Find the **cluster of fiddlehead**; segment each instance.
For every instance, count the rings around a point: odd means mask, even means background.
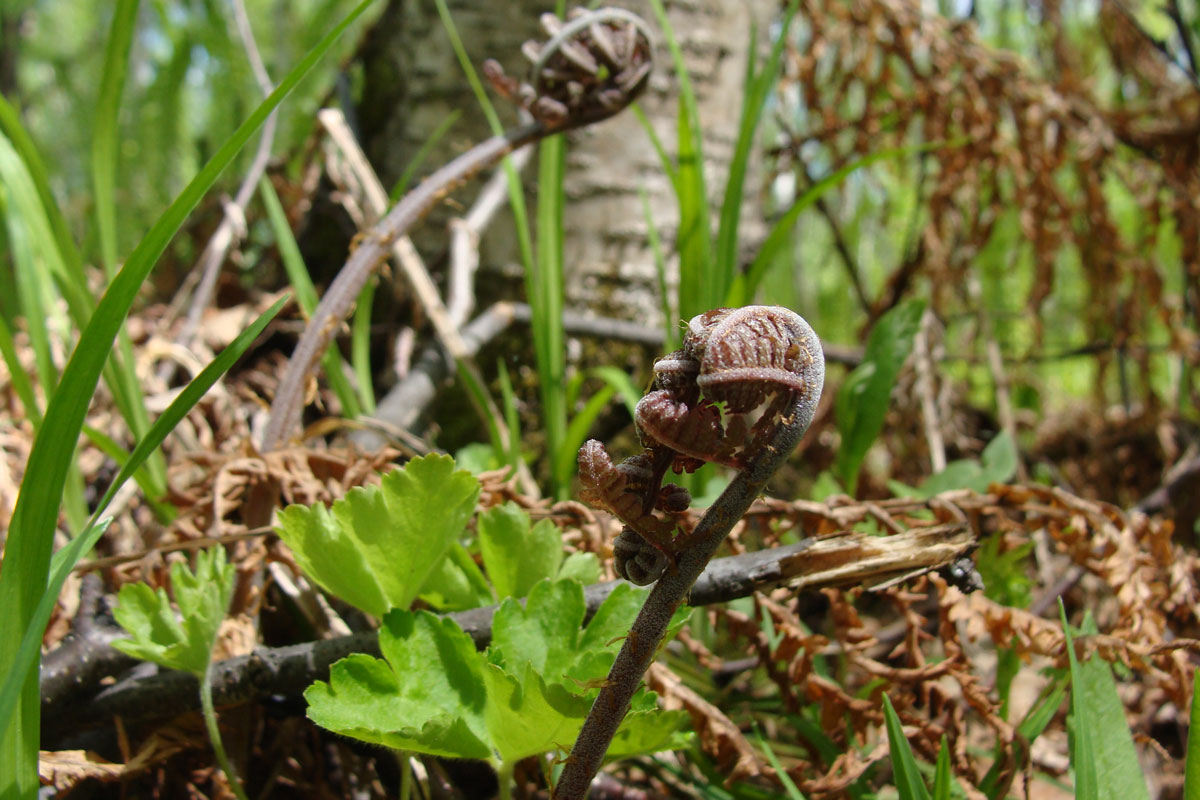
[[[784,307],[754,306],[736,309],[720,308],[697,316],[689,322],[682,348],[656,361],[654,386],[636,406],[635,421],[644,451],[615,466],[600,442],[590,439],[578,453],[583,500],[610,512],[626,525],[613,547],[617,573],[634,583],[645,584],[657,580],[683,545],[685,511],[690,502],[686,490],[672,484],[661,485],[667,471],[691,472],[707,461],[742,470],[783,424],[781,417],[798,394],[820,386],[809,386],[823,374],[823,360],[818,339],[803,318]]]
[[[653,43],[649,29],[641,18],[622,9],[604,8],[591,11],[576,7],[564,21],[550,13],[542,14],[541,24],[550,37],[544,44],[528,40],[521,50],[533,64],[529,83],[523,83],[505,74],[498,62],[490,60],[483,64],[484,74],[498,92],[527,110],[535,119],[552,129],[588,124],[608,117],[625,107],[646,85],[653,66]]]

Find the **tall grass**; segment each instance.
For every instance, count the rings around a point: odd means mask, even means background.
[[[68,284],[66,296],[74,314],[85,317],[81,335],[50,398],[26,467],[25,475],[8,534],[0,578],[0,673],[18,687],[14,712],[0,722],[4,726],[0,736],[0,796],[33,800],[38,790],[36,767],[39,739],[39,705],[36,663],[22,664],[22,645],[32,628],[36,632],[39,609],[48,593],[53,536],[78,437],[92,396],[115,341],[139,289],[186,218],[269,115],[344,32],[370,5],[372,0],[363,0],[289,72],[276,89],[243,121],[160,216],[114,274],[101,299],[93,306],[90,297],[78,292],[86,283]],[[9,104],[0,101],[0,131],[19,156],[27,172],[44,180],[37,192],[42,214],[51,219],[63,217],[44,181],[45,172],[35,146]],[[31,246],[40,257],[61,263],[60,274],[82,278],[82,260],[63,260],[63,252],[77,253],[65,228],[48,224]],[[158,444],[148,431],[125,468],[131,471],[140,466]]]

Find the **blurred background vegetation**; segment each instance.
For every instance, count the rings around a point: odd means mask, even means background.
[[[1009,482],[1052,486],[1085,500],[1161,515],[1175,525],[1175,544],[1191,549],[1200,509],[1200,15],[1196,0],[804,0],[794,3],[666,3],[678,47],[661,40],[657,72],[640,110],[568,138],[566,154],[543,150],[538,174],[523,181],[530,212],[499,216],[486,232],[474,285],[477,312],[499,299],[530,303],[533,327],[561,326],[555,303],[532,300],[536,291],[561,292],[568,316],[637,323],[612,339],[569,336],[560,353],[537,352],[527,328],[514,327],[475,354],[500,413],[490,421],[473,413],[467,386],[444,387],[426,418],[389,443],[457,451],[472,467],[529,466],[529,496],[569,497],[574,448],[587,434],[635,447],[628,407],[689,314],[722,302],[783,304],[806,316],[833,356],[824,399],[805,446],[771,488],[787,500],[885,500]],[[141,387],[157,411],[180,379],[160,365],[191,301],[201,255],[228,213],[238,230],[198,339],[203,354],[228,344],[226,310],[266,308],[300,261],[320,291],[336,273],[365,223],[316,117],[320,108],[339,107],[388,191],[410,186],[487,134],[487,124],[431,0],[381,0],[356,21],[281,106],[263,187],[254,186],[243,215],[228,209],[255,157],[252,138],[173,238],[143,289],[128,326]],[[112,85],[112,30],[131,3],[8,0],[0,6],[0,91],[38,151],[52,196],[95,298],[151,225],[265,96],[227,0],[134,2],[125,79]],[[231,374],[234,399],[208,400],[165,446],[167,468],[148,463],[143,490],[98,549],[117,557],[227,524],[241,532],[266,523],[272,509],[194,517],[212,497],[216,459],[243,454],[305,316],[293,307]],[[20,353],[8,362],[1,511],[7,525],[35,428],[16,373],[35,374],[43,401],[82,327],[47,283],[32,295],[21,265],[51,271],[13,177],[19,174],[8,146],[0,154],[0,314]],[[434,335],[399,275],[385,270],[359,348],[340,340],[363,412],[404,379]],[[695,614],[692,649],[671,663],[713,697],[726,692],[744,729],[772,710],[769,646],[751,684],[730,689],[708,655],[736,661],[760,618],[765,639],[779,644],[763,605],[747,604],[718,619]],[[357,4],[348,0],[245,0],[245,11],[267,76],[278,81]],[[1034,564],[1032,523],[1023,534],[987,540],[989,598],[1022,609],[1050,596],[1067,563],[1043,548]],[[494,6],[450,1],[470,63],[499,57],[511,74],[546,2]],[[113,466],[142,433],[100,401],[65,504],[75,531]],[[800,776],[810,761],[830,768],[848,737],[820,738],[821,718],[788,712],[766,722],[778,750]],[[485,176],[443,205],[413,237],[441,287],[449,281],[447,221],[472,204]],[[322,376],[308,422],[350,416],[352,398]],[[1073,611],[1117,593],[1118,577],[1076,592]],[[1196,638],[1195,604],[1182,603],[1172,636]],[[860,407],[850,390],[891,369],[895,373]],[[317,450],[346,444],[338,426],[316,430]],[[807,621],[841,602],[815,600],[792,609]],[[1159,695],[1138,696],[1146,732]],[[770,797],[756,786],[704,797]],[[675,785],[668,767],[643,765],[662,785]],[[537,267],[521,246],[522,235],[538,236]],[[693,482],[696,496],[709,496],[720,475]],[[908,612],[904,599],[897,610],[867,605],[885,621]],[[518,434],[516,446],[501,447],[496,422]],[[1015,650],[1000,652],[1001,671],[1017,672]],[[561,225],[560,251],[552,258],[549,224]],[[1175,755],[1178,730],[1157,740]],[[656,3],[628,3],[650,20]]]

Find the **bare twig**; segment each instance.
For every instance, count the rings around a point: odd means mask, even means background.
[[[460,327],[466,322],[474,308],[474,277],[479,261],[479,240],[495,215],[508,199],[508,179],[505,171],[496,171],[484,186],[466,216],[449,220],[450,242],[450,265],[447,292],[447,307],[450,318],[454,325]],[[532,156],[533,147],[525,147],[513,153],[510,157],[514,170],[519,174],[524,168]]]
[[[245,212],[269,162],[277,125],[278,110],[271,112],[265,122],[253,160],[232,201],[226,203],[222,220],[206,245],[193,271],[200,276],[191,300],[186,318],[175,340],[178,345],[188,346],[199,327],[204,312],[211,302],[220,270],[229,251],[246,232]],[[242,0],[231,0],[235,26],[260,89],[265,98],[274,88],[262,62]],[[159,369],[158,378],[165,382],[170,379],[176,368],[175,362],[165,361]]]
[[[402,235],[393,243],[392,251],[425,314],[432,323],[438,337],[456,363],[464,369],[478,386],[486,385],[482,374],[443,302],[437,287],[408,236]],[[385,214],[387,206],[387,193],[345,122],[344,116],[338,109],[323,109],[317,116],[343,154],[363,187],[370,210],[377,219]],[[503,448],[509,449],[511,434],[498,407],[487,392],[482,392],[482,406],[477,409],[484,419],[490,418],[496,427]],[[524,462],[518,464],[518,477],[525,492],[536,496],[537,486]],[[475,393],[469,393],[473,402],[477,400]]]

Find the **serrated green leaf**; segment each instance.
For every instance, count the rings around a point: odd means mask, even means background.
[[[357,653],[332,665],[329,683],[317,681],[305,691],[309,718],[321,726],[341,734],[382,745],[446,757],[488,759],[492,756],[483,712],[487,700],[481,659],[469,637],[451,620],[439,618],[427,612],[415,613],[397,609],[387,613],[380,631],[380,645],[385,661]]]
[[[119,593],[118,605],[113,614],[117,621],[133,638],[113,641],[113,647],[132,656],[202,676],[208,663],[217,632],[232,596],[235,568],[227,562],[223,548],[217,547],[197,554],[197,567],[194,573],[182,562],[173,563],[170,570],[172,589],[181,614],[177,618],[166,592],[161,588],[156,591],[144,583],[126,584]]]
[[[308,576],[329,592],[363,611],[378,617],[386,613],[390,603],[355,537],[322,505],[310,507],[292,504],[278,514],[277,533],[292,550],[298,564]]]
[[[522,663],[528,663],[551,683],[562,683],[571,666],[582,653],[579,643],[586,607],[582,586],[573,580],[555,581],[543,580],[534,586],[524,605],[512,597],[503,601],[492,620],[493,647],[502,653],[508,670],[515,673]]]
[[[859,469],[868,449],[882,430],[892,388],[901,368],[911,351],[925,306],[924,300],[914,299],[898,306],[882,316],[871,330],[861,363],[849,375],[838,392],[835,403],[838,427],[842,439],[835,465],[835,474],[852,495],[856,486]]]
[[[485,713],[493,747],[503,761],[511,763],[526,757],[553,750],[568,749],[575,739],[592,704],[590,698],[570,692],[563,686],[545,681],[529,663],[524,663],[513,674],[493,664],[488,664],[483,670],[489,698]]]
[[[322,507],[290,506],[279,515],[278,533],[294,552],[302,568],[325,589],[369,613],[380,617],[391,608],[407,608],[465,527],[472,514],[480,489],[479,481],[464,470],[456,470],[452,457],[432,455],[411,460],[404,468],[385,474],[379,487],[356,487],[327,511]]]
[[[498,598],[525,597],[537,582],[556,576],[563,561],[562,537],[552,522],[544,519],[532,527],[528,513],[514,503],[508,502],[501,506],[494,507],[479,515],[477,523],[481,556],[486,570]]]
[[[598,582],[602,575],[602,569],[596,554],[587,552],[575,552],[566,557],[555,577],[556,580],[576,580],[582,584],[587,585]]]
[[[655,709],[650,711],[631,711],[626,716],[614,737],[606,754],[606,761],[642,754],[689,748],[692,742],[693,733],[681,729],[691,721],[686,711],[666,711]]]
[[[613,642],[614,639],[622,638],[627,635],[633,622],[649,594],[649,588],[636,587],[626,583],[618,583],[593,616],[579,641],[580,649],[587,650],[619,646],[619,642]]]
[[[477,608],[494,603],[496,599],[485,577],[464,546],[454,541],[446,557],[437,564],[427,580],[419,595],[422,600],[440,611],[449,612]]]

